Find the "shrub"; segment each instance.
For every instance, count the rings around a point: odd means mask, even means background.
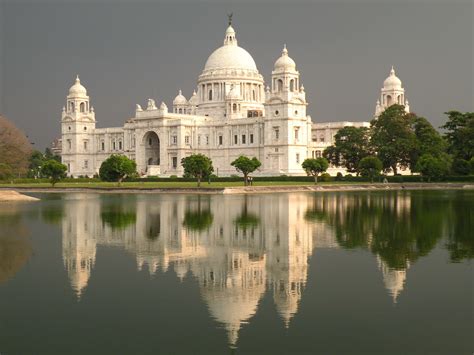
[[[328,182],[332,181],[332,178],[330,174],[325,172],[326,173],[322,173],[320,177],[320,181],[324,182]]]
[[[42,167],[41,170],[42,175],[43,175],[49,178],[52,185],[54,187],[56,183],[65,178],[66,176],[67,166],[66,166],[56,160],[52,159],[45,162]]]
[[[136,172],[136,162],[123,155],[113,154],[101,164],[99,171],[100,178],[104,181],[112,181],[116,182],[120,185],[124,178],[128,176],[133,176]]]

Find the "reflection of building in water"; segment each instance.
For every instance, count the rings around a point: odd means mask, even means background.
[[[96,243],[95,235],[98,225],[97,217],[99,214],[99,205],[95,203],[89,203],[89,201],[95,202],[95,200],[87,200],[86,196],[79,195],[78,198],[85,198],[66,204],[66,216],[62,222],[62,227],[63,231],[62,236],[63,260],[73,289],[78,297],[80,297],[89,280],[91,272],[95,262],[96,250]]]
[[[397,299],[400,293],[403,291],[405,283],[407,271],[409,267],[409,263],[407,263],[406,269],[397,270],[389,267],[378,255],[377,258],[377,263],[379,268],[382,272],[384,285],[387,290],[392,297],[393,303],[397,303]]]
[[[404,288],[407,270],[410,264],[408,255],[402,255],[406,252],[403,248],[403,241],[399,242],[401,250],[390,250],[391,246],[387,243],[386,238],[394,240],[398,237],[386,222],[390,223],[394,227],[398,224],[404,224],[406,220],[410,218],[412,203],[412,195],[401,191],[396,191],[391,195],[376,193],[361,194],[357,193],[339,193],[320,195],[312,199],[307,215],[314,225],[323,225],[322,230],[330,231],[322,234],[316,231],[312,232],[318,235],[314,246],[318,248],[325,247],[336,248],[340,245],[347,249],[359,248],[366,248],[372,251],[373,243],[377,243],[377,247],[385,249],[386,255],[399,253],[400,259],[406,259],[405,263],[396,268],[390,266],[376,251],[378,267],[381,271],[385,288],[391,296],[395,304]]]
[[[97,245],[117,246],[123,248],[135,256],[138,270],[148,267],[150,274],[172,268],[181,281],[190,273],[198,280],[202,297],[206,304],[212,317],[226,329],[230,346],[236,346],[239,329],[254,315],[267,288],[272,294],[277,311],[287,328],[297,311],[308,276],[308,260],[315,248],[339,248],[334,225],[323,219],[335,215],[340,223],[347,217],[341,210],[357,204],[357,200],[337,195],[318,195],[317,200],[311,193],[250,196],[190,196],[142,195],[125,197],[90,195],[73,195],[74,200],[66,204],[65,217],[63,224],[63,258],[73,288],[79,297],[87,285],[95,261]],[[403,288],[404,273],[391,271],[382,261],[381,266],[386,286],[395,299]],[[309,224],[308,211],[323,210],[322,219],[318,217]]]
[[[278,313],[288,328],[291,317],[297,312],[299,302],[301,298],[301,293],[307,279],[308,259],[311,255],[313,250],[311,226],[304,221],[304,216],[308,206],[308,196],[303,194],[285,196],[283,203],[277,200],[282,198],[278,195],[269,197],[276,200],[266,202],[274,208],[269,208],[270,215],[266,215],[268,223],[264,223],[269,229],[266,234],[266,248],[268,255],[267,263],[268,273],[268,279],[273,291],[273,296]]]
[[[166,271],[171,265],[181,280],[190,272],[198,279],[203,299],[207,304],[211,315],[226,328],[231,346],[236,344],[239,330],[255,313],[268,283],[273,295],[278,312],[287,326],[297,310],[302,290],[307,278],[308,259],[311,255],[313,243],[312,236],[315,227],[304,222],[304,216],[308,202],[308,195],[282,195],[269,196],[226,197],[218,196],[152,196],[138,196],[133,202],[114,200],[109,196],[77,195],[66,206],[63,228],[63,258],[73,288],[79,297],[87,285],[95,260],[96,245],[119,246],[135,255],[139,271],[146,265],[151,275],[159,269]],[[123,213],[124,217],[117,216],[113,219],[105,218],[108,206],[127,205],[127,211],[112,209],[115,216]],[[129,224],[123,223],[132,209],[135,216]]]

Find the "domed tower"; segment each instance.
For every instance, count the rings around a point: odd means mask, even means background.
[[[259,72],[253,58],[246,50],[239,46],[234,29],[229,20],[229,25],[225,33],[224,43],[210,55],[198,80],[197,103],[196,114],[220,118],[239,118],[259,116],[263,116],[264,88],[263,77]],[[228,96],[232,89],[232,97]]]
[[[74,84],[70,87],[65,106],[62,111],[61,119],[62,135],[62,161],[68,168],[67,174],[72,175],[76,177],[82,175],[93,176],[95,172],[94,165],[93,133],[96,126],[95,114],[94,109],[90,104],[90,100],[86,89],[81,83],[78,75]]]
[[[385,79],[383,87],[381,90],[380,100],[377,100],[375,112],[375,118],[377,118],[384,110],[392,105],[396,104],[405,106],[405,111],[409,114],[409,105],[408,100],[405,99],[405,90],[402,86],[401,80],[396,76],[395,71],[393,65],[392,67],[389,76]]]
[[[265,170],[275,174],[304,174],[301,164],[306,157],[311,128],[311,118],[305,114],[307,105],[304,88],[300,83],[300,75],[295,62],[289,55],[285,44],[280,57],[276,60],[272,74],[272,82],[271,89],[267,87],[265,107],[265,139],[266,153]]]
[[[188,102],[184,96],[183,97],[182,92],[183,91],[179,90],[178,94],[173,101],[173,111],[174,113],[185,114],[189,113],[188,110],[188,106],[189,106]]]
[[[189,104],[189,114],[195,115],[194,114],[196,113],[196,109],[198,104],[198,99],[196,91],[193,91],[193,93],[191,97],[188,102]]]

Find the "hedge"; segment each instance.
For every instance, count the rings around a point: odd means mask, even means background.
[[[310,176],[283,176],[254,176],[253,181],[278,182],[278,181],[285,182],[291,181],[298,182],[314,182],[314,178]],[[147,177],[145,178],[130,178],[123,180],[126,182],[195,182],[196,178],[170,177]],[[386,176],[387,181],[391,183],[427,182],[427,179],[417,175],[399,175],[397,176]],[[449,176],[436,180],[431,179],[434,182],[474,182],[474,174],[467,176]],[[368,177],[346,175],[341,178],[332,177],[332,181],[341,181],[358,183],[361,182],[371,182]],[[18,178],[12,180],[14,184],[50,183],[49,179]],[[60,182],[75,183],[83,183],[102,182],[97,178],[65,178]],[[210,182],[242,182],[244,177],[238,176],[231,176],[227,177],[212,177]],[[375,182],[382,182],[385,176],[381,176],[375,179]],[[0,180],[0,184],[9,184],[11,180]]]

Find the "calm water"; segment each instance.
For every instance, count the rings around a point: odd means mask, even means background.
[[[0,354],[185,354],[189,353],[328,354],[473,354],[473,321],[474,191],[384,192],[281,194],[252,196],[68,194],[41,194],[42,202],[28,204],[0,205]]]

